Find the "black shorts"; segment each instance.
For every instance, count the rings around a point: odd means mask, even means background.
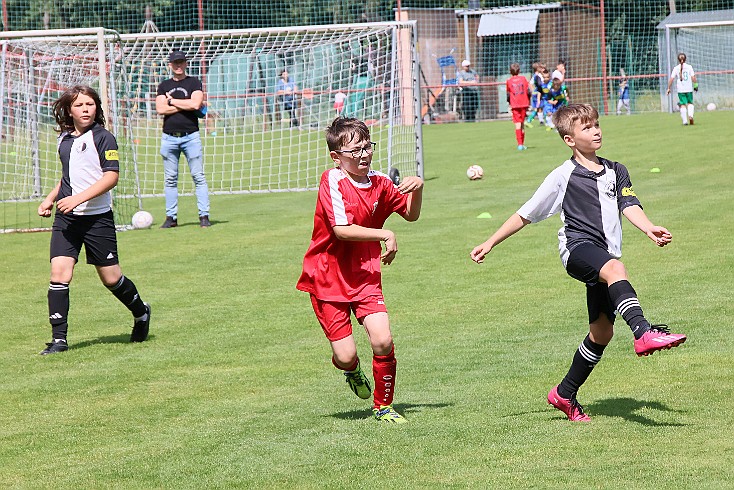
[[[613,324],[615,319],[615,308],[609,296],[607,284],[599,281],[599,273],[602,267],[610,260],[615,258],[605,250],[591,243],[582,243],[574,248],[570,253],[566,267],[567,273],[572,277],[586,284],[587,292],[587,308],[589,316],[589,323],[596,321],[601,313],[605,313]]]
[[[94,215],[77,215],[56,213],[52,229],[50,248],[50,258],[62,256],[77,259],[84,244],[87,257],[87,263],[96,266],[105,266],[114,265],[119,263],[117,248],[116,233],[112,210],[106,213]]]

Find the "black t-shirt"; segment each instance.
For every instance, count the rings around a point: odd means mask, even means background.
[[[193,76],[188,76],[181,80],[168,79],[158,85],[157,95],[169,95],[175,99],[190,99],[193,92],[198,90],[203,91],[202,82]],[[199,130],[198,119],[195,111],[180,111],[173,114],[164,116],[163,131],[167,133],[182,132],[192,133]]]

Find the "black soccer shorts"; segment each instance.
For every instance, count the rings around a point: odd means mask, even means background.
[[[84,245],[87,257],[87,263],[96,266],[105,266],[114,265],[119,263],[117,248],[116,234],[112,210],[106,213],[94,215],[79,215],[56,213],[52,229],[50,248],[50,259],[60,256],[71,257],[78,259],[83,244]]]
[[[605,313],[611,322],[615,322],[615,308],[609,296],[607,283],[599,282],[599,273],[602,267],[610,260],[615,258],[604,249],[592,243],[582,243],[574,248],[570,253],[566,267],[567,273],[572,277],[586,284],[587,292],[587,307],[590,324],[596,321],[601,313]]]

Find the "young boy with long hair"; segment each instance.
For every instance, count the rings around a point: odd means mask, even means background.
[[[41,217],[50,217],[55,202],[56,213],[52,228],[50,250],[51,273],[48,294],[49,319],[52,329],[52,340],[40,354],[45,355],[67,351],[68,315],[70,307],[69,288],[82,245],[86,249],[87,263],[94,265],[102,282],[131,312],[134,318],[130,342],[142,342],[148,337],[151,309],[140,297],[134,283],[122,273],[119,263],[115,227],[113,217],[111,191],[117,184],[119,176],[118,146],[114,136],[104,128],[105,119],[99,96],[91,87],[80,85],[67,90],[53,105],[53,114],[58,126],[58,152],[62,167],[62,178],[37,208]]]

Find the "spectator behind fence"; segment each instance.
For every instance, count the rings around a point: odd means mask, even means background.
[[[297,97],[297,92],[298,88],[294,81],[290,81],[287,69],[283,69],[280,74],[280,78],[277,83],[276,90],[276,94],[282,103],[282,109],[290,115],[290,128],[299,127],[299,121],[297,115],[298,104]]]
[[[175,49],[169,56],[169,67],[174,77],[159,83],[156,100],[156,112],[164,116],[163,129],[160,152],[164,162],[166,215],[166,219],[161,228],[177,227],[178,199],[178,168],[181,151],[185,155],[195,187],[200,227],[210,227],[209,212],[210,205],[208,187],[203,168],[203,152],[198,123],[198,118],[203,105],[204,96],[201,80],[186,74],[187,62],[185,53]]]
[[[458,84],[461,89],[462,95],[462,109],[464,120],[473,122],[476,118],[476,113],[478,108],[479,98],[479,91],[478,87],[479,81],[479,77],[475,71],[471,69],[471,65],[470,61],[466,59],[462,61],[462,70],[458,71],[457,76]]]

